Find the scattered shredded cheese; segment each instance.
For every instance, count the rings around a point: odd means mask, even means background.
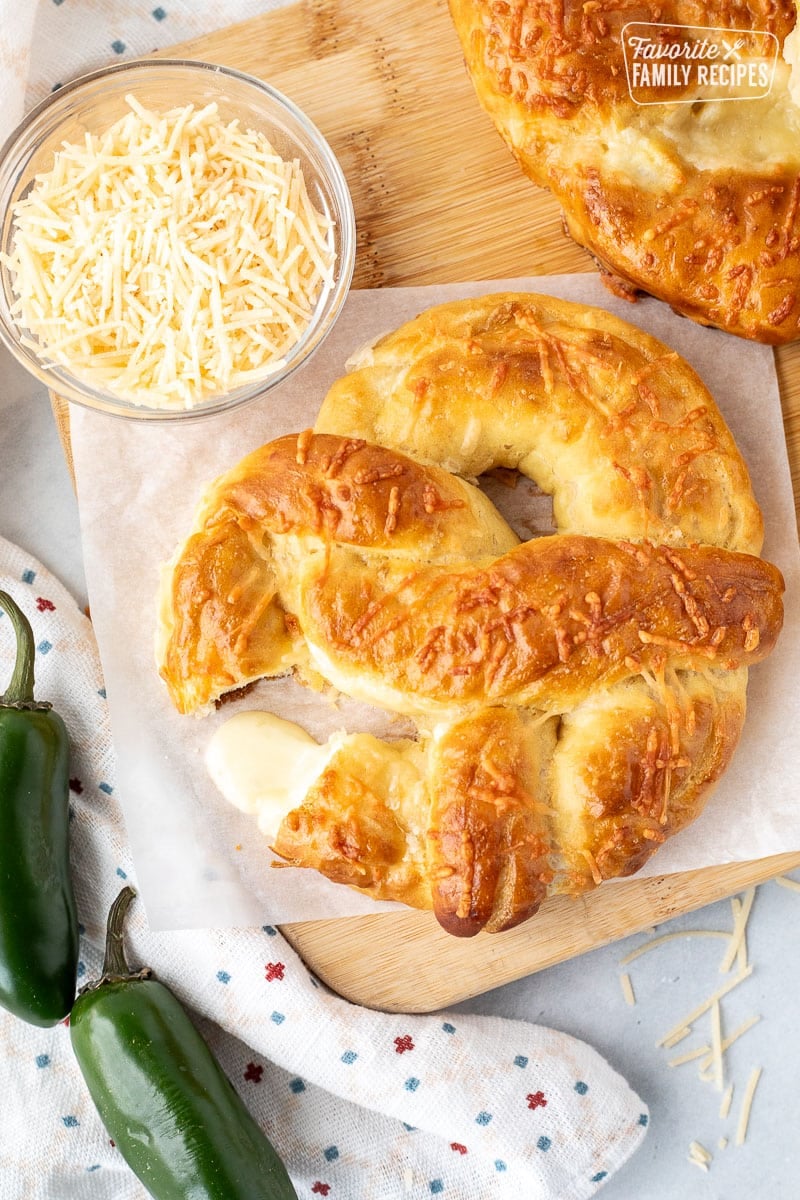
[[[688,930],[684,931],[668,933],[652,940],[632,951],[620,960],[620,965],[625,966],[643,954],[667,942],[688,937],[707,937],[722,938],[729,940],[731,935],[723,931],[707,930]]]
[[[31,191],[14,208],[12,254],[2,257],[13,277],[15,317],[28,332],[23,343],[47,360],[64,366],[87,384],[147,407],[180,409],[262,379],[278,371],[306,329],[319,296],[332,282],[331,220],[313,207],[298,160],[284,161],[261,133],[242,129],[237,120],[225,122],[213,103],[198,111],[191,105],[161,114],[149,111],[128,95],[129,112],[101,135],[87,134],[83,142],[62,145],[49,171],[38,175]]]
[[[714,1003],[720,999],[752,974],[752,966],[749,966],[745,971],[735,977],[715,992],[665,1034],[657,1045],[663,1045],[679,1031],[683,1030],[687,1026],[691,1026],[697,1018],[710,1009]]]
[[[745,1021],[735,1032],[724,1039],[721,1043],[721,1053],[725,1053],[729,1047],[751,1028],[761,1019],[758,1014]],[[713,1060],[710,1048],[708,1048],[708,1057],[700,1064],[701,1070],[705,1071],[711,1068]]]
[[[689,1148],[689,1160],[708,1171],[709,1164],[713,1161],[711,1154],[703,1145],[696,1141],[691,1141]]]
[[[719,1092],[723,1092],[723,1069],[721,1023],[721,1014],[719,1001],[715,1000],[711,1009],[711,1021],[712,1043],[711,1062],[713,1069],[713,1077],[716,1088]]]
[[[737,956],[744,945],[746,958],[746,928],[755,895],[755,888],[750,888],[744,895],[741,901],[734,897],[731,902],[734,919],[734,927],[730,940],[729,946],[719,968],[721,973],[726,973],[730,971]]]
[[[747,964],[747,926],[754,900],[756,888],[750,888],[742,896],[730,899],[734,925],[731,933],[713,930],[694,930],[671,933],[653,939],[620,959],[620,967],[625,966],[643,954],[671,940],[688,936],[724,938],[728,943],[720,968],[721,973],[730,972],[735,964],[736,974],[666,1033],[656,1044],[660,1047],[672,1048],[691,1034],[695,1022],[707,1011],[710,1015],[710,1044],[704,1044],[668,1060],[669,1067],[676,1067],[699,1059],[700,1079],[714,1083],[721,1094],[719,1117],[724,1121],[730,1114],[734,1092],[733,1081],[725,1085],[725,1052],[761,1019],[759,1015],[751,1016],[729,1035],[723,1037],[721,999],[752,974],[753,966]],[[754,1096],[763,1068],[755,1068],[751,1073],[743,1096],[734,1143],[741,1146],[746,1138]],[[712,1154],[696,1140],[689,1145],[689,1161],[707,1172],[713,1160]],[[630,975],[620,974],[622,991],[629,1003],[635,1003]],[[800,891],[800,882],[783,876],[775,876],[775,882],[792,890]],[[717,1143],[720,1152],[729,1145],[728,1137],[720,1136]]]
[[[709,1054],[712,1048],[706,1044],[675,1058],[667,1061],[670,1067],[679,1066]]]
[[[631,979],[627,973],[623,973],[620,978],[623,995],[627,1004],[631,1006],[635,1005],[636,1001]]]
[[[781,886],[794,891],[800,892],[800,882],[786,876],[779,875],[779,876],[774,877],[774,882]]]
[[[737,1146],[744,1144],[746,1137],[752,1105],[756,1088],[762,1072],[762,1068],[753,1068],[747,1083],[744,1095],[735,1137],[735,1142]]]
[[[736,958],[736,968],[738,973],[742,973],[747,968],[747,949],[746,930],[743,930],[742,937],[738,947]]]
[[[665,1048],[670,1049],[686,1038],[692,1032],[690,1027],[687,1026],[679,1030],[663,1042]],[[660,1046],[662,1042],[658,1042],[655,1046]]]

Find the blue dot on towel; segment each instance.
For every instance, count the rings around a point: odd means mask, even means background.
[[[412,1092],[416,1091],[420,1085],[420,1080],[414,1077],[410,1077],[405,1081],[404,1086],[407,1091]]]
[[[339,1151],[337,1145],[331,1145],[324,1150],[323,1152],[325,1159],[329,1162],[333,1162],[337,1160],[339,1156]]]
[[[492,1114],[482,1110],[475,1118],[477,1124],[484,1126],[488,1125],[492,1119]]]
[[[303,1080],[298,1077],[291,1080],[289,1084],[290,1090],[295,1094],[300,1094],[306,1090],[306,1086]]]
[[[545,1151],[549,1150],[552,1143],[550,1139],[545,1136],[541,1136],[537,1142],[537,1146],[540,1150]]]
[[[588,1086],[585,1082],[581,1081],[577,1081],[575,1084],[574,1089],[577,1093],[581,1095],[585,1095],[589,1090]]]
[[[359,1055],[355,1051],[349,1050],[343,1053],[341,1057],[342,1064],[350,1065],[355,1062]]]
[[[526,1056],[521,1055],[517,1055],[514,1059],[514,1064],[518,1067],[523,1069],[527,1067],[529,1060]]]

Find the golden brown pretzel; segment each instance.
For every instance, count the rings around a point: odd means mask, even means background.
[[[693,819],[734,751],[744,716],[747,667],[769,654],[781,626],[781,573],[756,556],[762,528],[743,463],[713,401],[696,376],[661,344],[601,312],[526,294],[440,306],[389,336],[362,357],[363,365],[333,386],[319,419],[331,432],[292,434],[257,451],[212,485],[163,583],[160,669],[180,709],[200,710],[222,692],[263,675],[315,670],[342,692],[416,718],[421,739],[388,744],[366,734],[334,738],[324,767],[282,821],[273,845],[280,856],[374,895],[434,909],[442,925],[458,935],[507,928],[533,913],[547,894],[579,891],[638,869],[663,840]],[[433,464],[421,464],[422,447],[466,472],[503,462],[540,476],[559,475],[554,508],[562,533],[521,544],[478,489]],[[413,452],[413,456],[348,435],[353,428]]]
[[[697,3],[691,0],[631,4],[621,0],[564,0],[448,0],[477,96],[530,179],[553,192],[562,207],[569,233],[619,280],[623,294],[640,288],[664,300],[681,313],[746,337],[777,344],[797,339],[800,328],[800,162],[796,81],[790,78],[790,46],[785,42],[797,19],[793,0]],[[630,94],[622,38],[625,25],[652,22],[651,39],[701,42],[707,28],[768,33],[753,42],[767,56],[781,50],[770,92],[763,99],[690,101],[695,92],[673,87],[665,104],[658,90],[636,98],[656,103],[636,103]],[[664,26],[696,27],[667,35]]]

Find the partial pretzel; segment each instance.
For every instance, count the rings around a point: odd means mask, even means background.
[[[569,233],[611,274],[612,291],[632,300],[639,288],[668,302],[677,312],[745,337],[776,344],[794,341],[800,333],[800,164],[797,139],[796,16],[795,0],[751,0],[745,5],[719,0],[700,5],[684,0],[631,4],[623,0],[466,0],[448,0],[477,96],[526,174],[537,184],[550,189],[561,204]],[[695,71],[706,42],[725,59],[762,73],[761,99],[738,95],[734,86],[712,98]],[[668,62],[675,85],[630,89],[637,65],[622,51],[626,27],[658,53],[662,80]],[[736,52],[731,59],[732,30],[737,35]]]

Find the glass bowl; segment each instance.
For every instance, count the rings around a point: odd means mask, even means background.
[[[239,118],[241,127],[262,133],[284,160],[298,159],[311,202],[331,221],[330,241],[335,257],[331,283],[322,285],[308,326],[277,369],[265,377],[225,393],[208,395],[186,408],[145,407],[81,380],[64,366],[23,344],[22,337],[30,333],[19,326],[11,311],[15,299],[10,269],[0,258],[0,339],[23,365],[57,394],[84,406],[112,414],[151,421],[165,421],[194,418],[232,409],[263,395],[284,380],[314,353],[336,322],[350,286],[355,258],[355,223],[352,202],[341,167],[323,136],[295,104],[263,81],[229,68],[196,61],[161,59],[120,64],[80,77],[52,94],[29,114],[0,150],[0,251],[10,254],[13,243],[13,206],[30,191],[36,175],[51,169],[54,153],[64,143],[82,141],[86,133],[101,134],[129,111],[124,97],[131,93],[142,106],[158,113],[193,103],[198,110],[215,101],[224,120]]]

